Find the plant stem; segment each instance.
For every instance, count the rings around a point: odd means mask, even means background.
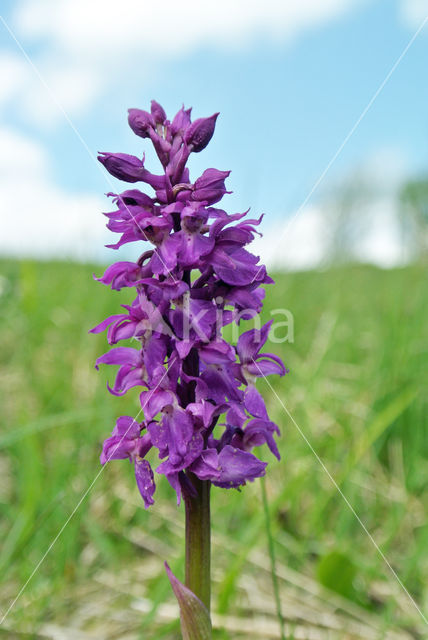
[[[198,496],[192,497],[186,494],[185,499],[185,559],[186,567],[185,584],[205,605],[209,612],[210,608],[211,578],[210,569],[210,482],[201,480],[191,473],[186,473],[195,488]]]
[[[279,587],[276,569],[276,564],[273,535],[272,534],[270,518],[268,502],[265,484],[265,478],[261,477],[260,481],[262,494],[262,500],[264,509],[266,530],[268,541],[269,552],[271,564],[271,575],[275,599],[277,614],[280,630],[280,634],[281,640],[286,640],[284,624],[284,619],[282,614]]]
[[[210,612],[211,577],[210,568],[211,559],[210,500],[210,482],[201,480],[191,472],[186,473],[196,492],[196,496],[184,493],[185,505],[185,584],[205,605]],[[183,363],[183,370],[189,375],[195,377],[199,376],[199,357],[197,349],[193,347]],[[191,269],[183,272],[183,279],[191,288]],[[194,386],[190,386],[188,392],[188,402],[195,402]]]

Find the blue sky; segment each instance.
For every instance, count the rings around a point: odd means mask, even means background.
[[[158,99],[172,116],[182,103],[193,107],[194,117],[221,112],[215,137],[206,151],[194,157],[190,166],[194,178],[207,166],[233,170],[228,185],[235,192],[224,204],[239,211],[251,206],[254,212],[266,212],[265,224],[273,230],[298,208],[428,12],[428,2],[417,0],[327,0],[284,3],[267,0],[263,16],[252,2],[220,3],[206,16],[194,0],[181,3],[182,13],[178,18],[167,1],[161,15],[148,11],[149,3],[132,21],[115,14],[117,3],[92,3],[45,0],[21,0],[2,4],[5,19],[93,154],[101,150],[141,154],[148,146],[128,129],[125,112],[129,106],[147,108],[152,97]],[[75,225],[47,212],[55,236],[65,224],[71,241],[83,214],[90,217],[92,205],[94,221],[84,221],[92,242],[100,239],[102,194],[111,188],[5,28],[0,23],[0,101],[1,127],[6,146],[17,140],[22,146],[22,165],[18,152],[11,183],[32,189],[52,207],[64,197],[66,216],[76,215]],[[314,204],[335,180],[376,158],[392,158],[406,175],[421,174],[427,170],[428,90],[426,79],[428,24],[421,32],[311,199]],[[17,237],[20,228],[9,220],[10,238],[0,244],[0,250],[16,246],[25,253],[32,247]],[[36,243],[38,253],[56,246],[49,240]],[[136,11],[135,0],[123,0],[122,10]],[[39,203],[35,209],[42,220],[45,214]],[[43,169],[38,168],[38,154],[43,157]],[[87,241],[83,253],[92,255]],[[42,194],[36,191],[42,181]],[[15,221],[21,213],[15,209]],[[381,161],[376,170],[383,171]]]

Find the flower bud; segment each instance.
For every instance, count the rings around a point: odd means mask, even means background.
[[[111,175],[121,180],[128,182],[136,182],[142,179],[142,175],[144,174],[144,164],[140,159],[132,155],[120,153],[110,153],[106,152],[98,154],[98,160],[104,165]]]
[[[191,123],[190,115],[191,113],[191,108],[185,110],[183,106],[177,113],[172,121],[171,126],[171,132],[174,137],[179,131],[183,131],[187,129]]]
[[[151,103],[151,114],[156,124],[164,124],[167,117],[165,112],[161,105],[154,100],[152,100]]]
[[[110,153],[107,152],[98,154],[98,160],[104,165],[111,175],[121,180],[128,182],[133,182],[142,181],[147,183],[155,189],[161,189],[165,187],[165,176],[160,176],[152,174],[144,168],[144,162],[135,156],[121,153]]]
[[[185,135],[185,140],[193,152],[199,152],[207,146],[211,139],[214,133],[216,121],[219,113],[215,113],[211,117],[205,118],[200,118],[194,121],[187,129]]]
[[[138,109],[128,109],[128,121],[129,125],[135,134],[143,138],[147,138],[150,134],[150,130],[155,127],[155,123],[153,117],[146,111]]]

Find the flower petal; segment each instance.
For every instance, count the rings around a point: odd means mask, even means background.
[[[156,489],[153,472],[148,461],[138,456],[134,460],[136,482],[141,495],[143,498],[146,510],[150,505],[154,504],[153,495]]]
[[[264,419],[265,420],[269,420],[269,418],[266,409],[265,403],[261,395],[253,385],[250,385],[247,389],[245,393],[244,400],[245,408],[252,416]]]
[[[133,417],[129,416],[120,416],[117,420],[114,428],[112,434],[114,436],[124,436],[130,439],[134,438],[139,436],[141,430],[141,426]]]
[[[212,482],[217,486],[227,488],[235,488],[244,484],[247,480],[252,481],[256,478],[264,475],[267,463],[261,461],[252,454],[248,452],[226,445],[219,454],[219,462],[221,474],[220,480]]]
[[[89,329],[89,333],[93,333],[96,334],[100,333],[105,330],[108,326],[116,320],[120,319],[124,317],[124,314],[116,314],[108,317],[90,330]]]
[[[273,320],[271,320],[259,329],[252,329],[241,334],[237,343],[237,352],[242,363],[244,364],[252,362],[253,358],[256,358],[260,350],[264,345],[267,339]]]
[[[268,376],[266,375],[276,374],[282,376],[289,372],[288,371],[279,357],[269,353],[259,354],[258,358],[247,364],[247,368],[250,373],[258,377]]]
[[[190,465],[189,469],[202,480],[219,480],[221,475],[219,465],[219,458],[217,450],[212,448],[211,449],[207,449],[201,452],[200,456]]]
[[[141,363],[141,352],[129,347],[117,347],[112,349],[98,358],[96,362],[96,369],[99,369],[98,365],[102,363],[105,364],[117,364],[121,365],[128,364],[132,365],[137,366]]]

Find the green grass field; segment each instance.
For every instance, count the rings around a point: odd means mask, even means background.
[[[428,611],[428,527],[423,493],[428,481],[428,449],[423,352],[427,345],[426,272],[421,265],[384,272],[368,266],[346,266],[325,271],[279,275],[276,286],[268,289],[264,321],[274,308],[285,307],[294,315],[294,342],[272,346],[283,357],[291,373],[283,379],[272,379],[273,391],[261,380],[272,418],[281,426],[281,463],[264,450],[264,458],[270,462],[266,479],[283,612],[289,638],[424,638],[425,626],[421,617],[310,448],[316,452],[420,608]],[[0,373],[0,503],[1,509],[0,540],[1,609],[4,613],[98,474],[101,441],[110,433],[117,415],[137,413],[138,392],[114,399],[104,386],[113,373],[106,367],[97,374],[93,365],[97,356],[107,350],[105,336],[87,335],[89,329],[127,300],[126,292],[112,292],[91,279],[103,269],[79,264],[0,261]],[[137,638],[170,639],[179,637],[174,600],[161,563],[167,559],[179,578],[183,576],[183,508],[176,509],[172,488],[160,480],[154,507],[146,513],[137,492],[130,464],[117,461],[108,465],[78,507],[0,628],[5,638]],[[278,638],[260,483],[256,482],[238,491],[212,490],[215,638]],[[276,393],[295,421],[285,411]]]

